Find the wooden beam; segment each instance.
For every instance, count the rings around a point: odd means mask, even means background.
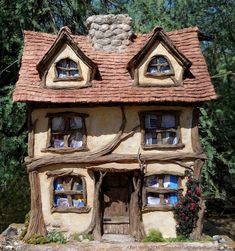
[[[57,164],[95,164],[99,164],[115,162],[120,163],[138,163],[138,159],[136,154],[112,154],[101,156],[89,156],[85,155],[84,157],[80,154],[66,155],[62,155],[53,154],[34,158],[27,158],[26,163],[28,172],[38,169],[42,167]],[[200,153],[160,153],[158,154],[145,154],[141,155],[142,159],[149,163],[157,161],[160,162],[168,162],[172,160],[181,161],[181,160],[188,161],[192,161],[198,159],[205,160],[207,155]]]

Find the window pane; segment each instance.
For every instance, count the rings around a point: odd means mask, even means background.
[[[72,203],[73,207],[75,207],[80,208],[85,206],[85,202],[82,194],[78,194],[80,195],[73,195],[72,198]]]
[[[51,143],[52,147],[56,148],[60,148],[64,147],[64,135],[62,134],[57,134],[55,135],[56,134],[52,135]]]
[[[70,70],[69,72],[69,76],[72,77],[78,77],[79,75],[79,74],[78,70]]]
[[[54,180],[54,190],[59,191],[63,191],[64,189],[62,178],[58,178]]]
[[[157,57],[154,58],[150,61],[149,66],[159,63],[157,61]]]
[[[69,203],[68,199],[66,195],[56,195],[54,200],[55,202],[56,207],[64,208],[68,208],[70,206]]]
[[[150,145],[159,143],[157,141],[157,134],[156,133],[148,132],[150,133],[146,133],[145,136],[145,144]]]
[[[175,115],[169,114],[164,114],[166,115],[162,115],[162,119],[161,126],[163,128],[175,128],[176,126],[175,119]]]
[[[160,64],[164,64],[168,63],[165,57],[161,56],[158,57],[159,61]]]
[[[68,146],[74,148],[78,148],[82,147],[83,143],[83,134],[79,132],[75,132],[74,134],[73,132],[69,138]]]
[[[158,70],[156,66],[148,66],[147,72],[153,74],[154,74],[158,72]]]
[[[158,120],[157,122],[157,117],[156,115],[148,114],[145,116],[145,128],[148,129],[153,129],[157,128],[157,124]]]
[[[73,61],[68,59],[68,67],[71,68],[77,68],[77,64]]]
[[[172,193],[168,194],[165,194],[164,199],[165,197],[165,203],[169,205],[174,205],[176,203],[178,199],[176,193]]]
[[[67,77],[66,72],[67,71],[59,69],[57,70],[58,74],[58,77],[61,78],[66,78]]]
[[[160,72],[163,73],[170,73],[170,69],[169,65],[165,66],[161,66],[160,68]]]
[[[57,66],[61,67],[66,68],[67,64],[67,60],[65,59],[60,60],[57,64]]]
[[[70,122],[70,128],[73,129],[78,129],[83,127],[82,118],[77,116],[75,117],[71,117]]]
[[[52,120],[52,131],[64,131],[65,127],[65,123],[63,117],[53,117]]]
[[[170,144],[174,145],[178,143],[178,138],[177,140],[176,132],[163,132],[162,135],[162,144]]]
[[[159,205],[160,203],[160,199],[158,194],[152,193],[147,193],[147,205]]]
[[[168,188],[177,189],[178,187],[178,177],[174,175],[165,175],[164,177],[163,184],[164,188]]]
[[[159,187],[158,177],[155,175],[151,175],[153,176],[149,176],[145,178],[145,186],[148,187]]]

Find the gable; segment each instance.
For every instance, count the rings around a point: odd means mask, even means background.
[[[180,52],[169,38],[163,31],[161,27],[156,27],[153,34],[147,42],[141,49],[128,63],[127,68],[134,79],[134,84],[141,86],[175,86],[182,85],[183,81],[183,77],[184,71],[189,69],[192,64],[189,59],[186,58],[184,54]],[[168,66],[170,74],[165,73],[160,71],[152,75],[147,69],[151,66],[151,60],[155,57],[164,59],[167,66]],[[158,69],[162,68],[161,67],[158,61]],[[157,71],[157,67],[155,70]]]
[[[47,88],[61,89],[74,88],[81,88],[86,87],[91,85],[91,82],[95,75],[97,71],[97,67],[95,63],[88,58],[80,49],[73,40],[69,33],[70,32],[67,27],[63,27],[60,31],[56,39],[48,51],[40,61],[37,66],[38,71],[41,77],[41,86]],[[73,68],[70,68],[70,63],[73,64]],[[63,68],[64,62],[65,64]]]

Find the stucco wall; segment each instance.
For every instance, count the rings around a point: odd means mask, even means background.
[[[89,116],[85,121],[88,135],[87,140],[87,144],[90,151],[97,150],[111,141],[115,136],[119,129],[122,122],[122,116],[120,107],[98,107],[94,108],[85,108],[41,109],[34,110],[32,114],[32,120],[33,122],[38,119],[35,130],[35,143],[34,156],[42,156],[51,153],[41,152],[42,149],[46,148],[47,136],[48,122],[47,113],[60,112],[77,112],[90,114]],[[182,141],[185,145],[184,149],[170,150],[140,150],[143,152],[149,153],[172,152],[192,152],[191,139],[192,109],[191,107],[177,107],[143,106],[135,107],[137,106],[128,106],[124,108],[127,120],[126,128],[124,133],[127,133],[140,124],[138,112],[146,110],[180,110],[181,112],[180,120]],[[131,154],[137,154],[139,148],[141,148],[141,134],[139,129],[135,134],[124,141],[114,150],[114,153]]]
[[[45,80],[45,85],[49,87],[74,87],[85,86],[90,79],[91,70],[89,68],[75,53],[68,44],[64,44],[58,53],[51,61]],[[68,81],[62,80],[64,81],[58,81],[54,82],[54,80],[56,76],[55,64],[62,59],[66,59],[64,58],[69,58],[76,62],[80,67],[81,72],[78,72],[82,75],[83,79],[84,80],[74,81]]]
[[[62,170],[64,171],[69,170],[73,170],[74,173],[77,173],[85,176],[86,185],[87,189],[87,206],[92,208],[93,206],[94,188],[94,184],[91,173],[88,174],[87,170],[78,165],[54,165],[47,168],[41,169],[39,174],[41,190],[42,204],[42,208],[44,220],[47,226],[60,226],[62,230],[68,231],[71,233],[76,233],[84,231],[89,225],[91,220],[92,214],[92,210],[88,213],[80,213],[82,214],[74,213],[59,213],[57,212],[51,213],[51,203],[50,186],[52,178],[47,178],[46,171],[50,170]]]
[[[145,70],[147,69],[147,65],[152,57],[156,55],[162,55],[167,57],[171,64],[174,72],[174,76],[177,81],[182,82],[183,68],[176,59],[165,47],[162,43],[158,42],[155,46],[152,47],[143,59],[140,64],[137,70],[138,74],[138,84],[140,85],[144,84],[159,85],[166,85],[170,84],[170,85],[174,84],[173,80],[168,76],[156,77],[158,78],[149,77],[145,76]]]

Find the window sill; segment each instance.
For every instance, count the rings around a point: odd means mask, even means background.
[[[143,207],[142,212],[143,213],[145,213],[157,211],[172,211],[173,209],[173,205],[155,205],[153,206],[147,205]]]
[[[157,73],[153,74],[155,73],[150,73],[146,72],[144,75],[147,77],[155,78],[164,77],[173,76],[176,75],[172,72],[168,73]]]
[[[183,190],[183,188],[179,188],[175,189],[171,188],[167,188],[151,187],[145,187],[146,191],[146,192],[155,193],[165,194],[166,193],[177,193],[179,191]]]
[[[40,151],[42,152],[46,152],[61,153],[71,153],[85,151],[89,151],[89,149],[85,146],[83,146],[79,148],[69,148],[71,147],[63,148],[55,148],[49,147],[51,148],[45,148]]]
[[[185,147],[185,144],[180,143],[175,145],[169,144],[154,144],[150,145],[142,144],[142,148],[145,150],[160,149],[160,150],[163,149],[181,149]]]
[[[80,214],[85,213],[90,213],[88,212],[92,209],[91,208],[86,206],[87,207],[75,208],[77,207],[62,208],[58,208],[54,207],[51,209],[51,213],[76,213]]]
[[[82,81],[83,79],[83,77],[71,77],[63,78],[55,77],[53,80],[53,82],[57,82],[61,81],[65,82],[63,81]]]

